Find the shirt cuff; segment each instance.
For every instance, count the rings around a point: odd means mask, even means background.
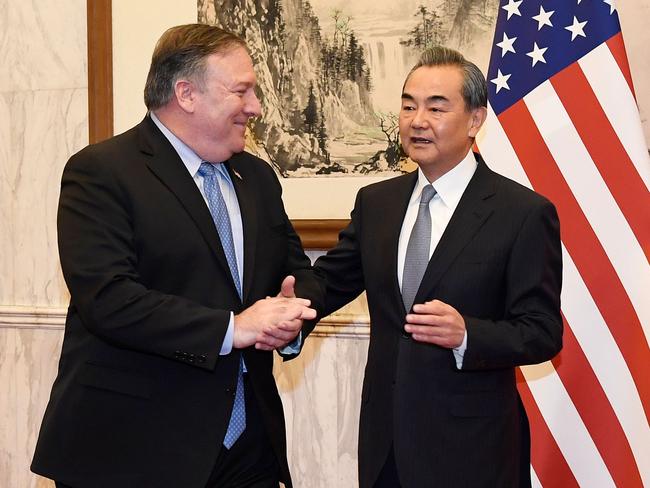
[[[458,370],[462,369],[464,354],[466,350],[467,346],[467,331],[465,330],[464,338],[460,346],[453,349],[453,353],[456,361],[456,366]]]
[[[231,353],[233,347],[234,335],[234,315],[231,311],[230,318],[228,328],[222,344],[221,349],[219,355],[227,355]]]
[[[300,352],[302,344],[302,331],[300,331],[297,337],[293,341],[282,348],[278,349],[280,353],[288,355],[293,354],[297,354]]]

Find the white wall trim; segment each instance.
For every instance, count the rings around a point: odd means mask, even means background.
[[[0,306],[0,328],[45,329],[64,329],[67,308],[47,307],[7,306]],[[368,317],[364,315],[354,314],[341,314],[333,315],[322,320],[311,334],[318,337],[331,337],[361,339],[369,338],[370,325]]]
[[[64,327],[66,315],[66,308],[42,307],[14,306],[0,306],[0,328],[61,329]]]

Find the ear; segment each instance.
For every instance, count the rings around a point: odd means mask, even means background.
[[[190,81],[182,79],[176,81],[174,87],[174,92],[176,100],[181,109],[189,113],[193,113],[195,107],[196,97],[196,92],[197,90],[194,84]]]
[[[481,127],[485,121],[487,117],[487,107],[480,107],[472,110],[471,113],[470,126],[468,132],[468,137],[475,138]]]

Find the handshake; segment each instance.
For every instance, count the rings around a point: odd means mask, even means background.
[[[310,300],[297,298],[294,291],[295,281],[294,276],[287,276],[282,283],[280,293],[275,297],[269,297],[259,300],[234,317],[234,332],[233,347],[238,348],[243,348],[255,345],[256,349],[265,350],[272,350],[284,347],[295,339],[302,328],[303,320],[316,319],[316,310],[309,308],[311,304]]]

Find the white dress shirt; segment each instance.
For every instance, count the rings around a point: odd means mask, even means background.
[[[431,240],[429,254],[430,259],[438,244],[463,194],[477,167],[477,162],[471,149],[464,159],[452,169],[437,179],[433,184],[428,181],[422,170],[418,168],[418,179],[408,204],[400,232],[398,248],[397,273],[400,290],[402,286],[403,272],[408,241],[417,217],[420,200],[423,188],[427,185],[432,185],[437,192],[428,205],[431,216]],[[456,361],[457,368],[461,369],[465,350],[467,345],[467,333],[466,330],[462,344],[453,350]]]

